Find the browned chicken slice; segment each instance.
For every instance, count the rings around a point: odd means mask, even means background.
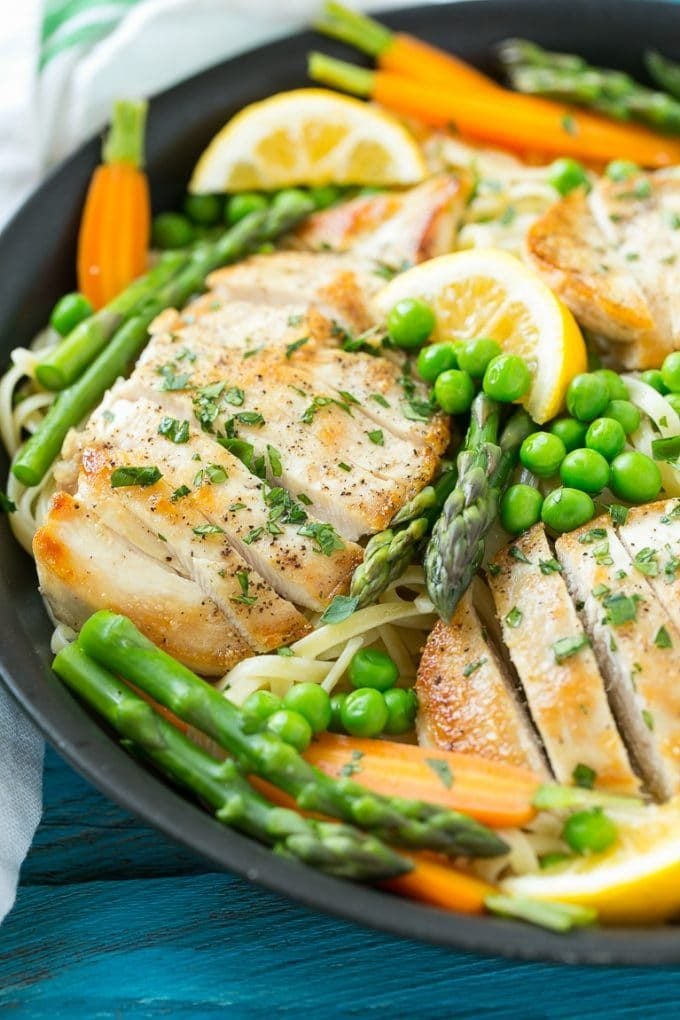
[[[656,599],[644,575],[636,570],[607,518],[601,518],[584,528],[561,537],[555,546],[570,591],[583,607],[582,614],[602,668],[619,724],[627,736],[640,770],[651,791],[664,800],[680,790],[680,636],[661,602]]]
[[[233,664],[253,653],[251,648],[214,602],[192,581],[180,576],[167,566],[147,555],[112,531],[82,503],[67,493],[56,493],[46,521],[34,538],[34,549],[41,590],[56,618],[77,630],[93,611],[103,608],[126,614],[150,639],[191,668],[206,676],[220,676]]]
[[[487,575],[502,625],[503,637],[524,690],[533,720],[541,738],[554,774],[560,782],[571,782],[577,765],[584,765],[594,770],[598,787],[622,793],[635,793],[640,788],[609,707],[603,679],[572,600],[554,559],[543,529],[539,524],[519,538],[495,558]]]
[[[467,178],[439,174],[408,190],[401,192],[390,191],[356,198],[310,216],[296,232],[296,241],[316,251],[351,251],[356,255],[374,260],[395,271],[450,251],[461,216],[470,192],[470,182]]]
[[[644,575],[676,627],[680,632],[680,500],[668,500],[629,509],[625,524],[618,531],[619,537],[632,558],[636,570]]]
[[[473,603],[472,595],[469,590],[458,605],[450,624],[439,621],[429,636],[420,661],[416,685],[419,705],[417,724],[418,740],[421,745],[475,754],[512,765],[526,767],[547,778],[549,774],[534,732],[514,690],[506,668],[486,634]]]
[[[429,418],[429,442],[417,445],[385,429],[376,431],[375,421],[364,414],[360,400],[351,392],[329,385],[329,376],[318,373],[311,354],[301,365],[293,355],[308,344],[311,352],[315,339],[300,333],[299,327],[288,327],[288,333],[270,343],[270,308],[257,317],[249,305],[231,306],[225,318],[218,311],[183,329],[156,335],[121,393],[130,399],[153,392],[166,392],[170,377],[175,399],[183,399],[182,418],[192,417],[191,402],[200,415],[202,395],[220,390],[220,414],[208,426],[213,433],[226,432],[227,445],[242,449],[245,442],[256,458],[262,457],[270,482],[282,485],[294,494],[304,493],[312,500],[313,512],[351,540],[384,527],[399,508],[431,479],[448,438],[446,421],[415,402],[424,391],[412,380],[399,411],[405,423],[417,416]],[[178,354],[189,350],[192,362],[178,365]],[[412,432],[422,437],[422,421],[414,421]],[[356,376],[363,370],[360,360],[356,362]],[[393,365],[394,379],[401,369]]]
[[[74,490],[82,460],[81,486],[100,470],[96,457],[83,456],[83,450],[95,448],[105,452],[113,467],[125,463],[160,468],[175,497],[168,509],[180,508],[192,518],[192,526],[208,525],[221,528],[228,543],[280,595],[298,605],[321,611],[336,593],[347,591],[352,572],[362,557],[362,549],[346,540],[323,555],[315,550],[319,547],[312,536],[299,533],[306,526],[321,527],[304,506],[289,496],[279,487],[270,487],[247,469],[240,460],[217,443],[193,418],[193,407],[185,406],[179,394],[161,392],[129,401],[117,396],[128,385],[124,383],[115,388],[93,416],[83,432],[73,432],[63,453],[74,463],[68,474],[62,473],[62,483]],[[138,502],[145,510],[152,533],[160,531],[169,539],[167,524],[156,521],[160,514],[156,492],[141,488],[110,489],[106,483],[99,486],[98,511],[102,515],[123,503],[128,512]],[[186,421],[186,441],[177,443],[158,432],[163,422],[170,427],[181,428]],[[175,543],[168,543],[160,551],[165,558]]]
[[[666,170],[649,174],[639,174],[618,183],[603,176],[588,195],[580,188],[555,204],[529,230],[527,242],[530,260],[549,285],[560,295],[582,325],[617,343],[615,355],[627,368],[657,368],[667,353],[680,347],[680,181],[680,176]]]

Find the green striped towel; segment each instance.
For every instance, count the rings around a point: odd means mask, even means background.
[[[43,68],[58,54],[78,47],[91,46],[109,34],[120,22],[130,9],[144,2],[144,0],[46,0],[41,34],[39,67]]]

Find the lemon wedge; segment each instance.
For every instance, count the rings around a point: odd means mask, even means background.
[[[432,340],[489,337],[495,339],[505,351],[520,355],[525,359],[532,373],[532,387],[522,402],[536,422],[540,424],[555,416],[562,407],[568,384],[575,375],[586,370],[587,359],[584,341],[572,314],[535,273],[514,256],[498,249],[472,249],[434,258],[397,276],[376,296],[378,311],[385,317],[394,304],[406,297],[421,297],[433,307],[437,323]]]
[[[198,160],[189,187],[193,193],[231,192],[254,189],[268,190],[297,185],[350,184],[384,186],[408,185],[421,181],[427,173],[426,164],[418,146],[406,129],[392,116],[359,100],[324,89],[309,88],[280,93],[246,107],[232,118],[213,139]]]
[[[619,838],[610,850],[595,855],[579,857],[536,874],[507,879],[503,884],[503,891],[515,895],[553,902],[558,901],[595,908],[601,920],[608,923],[637,924],[663,921],[680,914],[680,796],[663,805],[617,812],[607,808],[607,812],[617,823]]]

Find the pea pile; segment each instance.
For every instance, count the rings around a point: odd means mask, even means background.
[[[328,729],[358,737],[376,737],[382,734],[401,735],[413,728],[417,703],[414,690],[395,687],[400,675],[397,666],[388,654],[377,649],[360,649],[352,658],[347,672],[353,690],[329,696],[319,684],[306,682],[295,684],[282,699],[267,690],[256,691],[245,700],[243,707],[251,731],[263,730],[273,733],[302,752],[309,746],[313,736]]]

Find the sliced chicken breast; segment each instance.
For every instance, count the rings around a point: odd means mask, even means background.
[[[559,537],[556,548],[568,587],[581,608],[581,613],[603,671],[619,723],[633,751],[640,770],[653,794],[665,800],[680,790],[680,636],[661,602],[657,600],[644,575],[636,570],[628,554],[606,518],[601,518],[582,529]]]
[[[397,271],[451,250],[458,225],[470,191],[468,178],[439,174],[414,187],[400,193],[392,191],[359,197],[313,215],[296,231],[295,240],[303,246],[318,251],[351,251],[355,254],[381,263],[389,270]]]
[[[680,176],[668,171],[646,174],[640,173],[621,182],[602,177],[589,194],[579,188],[551,207],[530,229],[527,239],[529,259],[550,286],[560,295],[582,325],[617,343],[615,355],[626,368],[657,368],[667,353],[680,348],[680,265]]]
[[[92,613],[103,608],[126,614],[155,643],[191,668],[206,676],[219,676],[237,662],[251,654],[252,650],[238,631],[196,583],[183,577],[156,559],[147,555],[106,526],[95,514],[70,494],[62,492],[55,495],[47,520],[35,535],[34,549],[41,591],[56,618],[77,630]]]
[[[676,627],[680,632],[680,500],[668,500],[629,509],[625,524],[618,529],[618,534],[632,559],[635,569],[645,577]]]
[[[494,559],[488,571],[488,579],[502,627],[503,637],[527,698],[530,711],[556,778],[561,782],[571,782],[577,765],[584,765],[595,771],[597,787],[623,793],[637,793],[639,785],[610,709],[601,673],[542,526],[538,525],[520,537]]]
[[[506,668],[488,637],[474,606],[472,594],[469,590],[458,605],[450,624],[439,621],[429,636],[420,661],[416,685],[419,705],[417,729],[419,743],[424,746],[476,754],[489,759],[526,767],[547,778],[549,773],[535,734],[514,689]]]

